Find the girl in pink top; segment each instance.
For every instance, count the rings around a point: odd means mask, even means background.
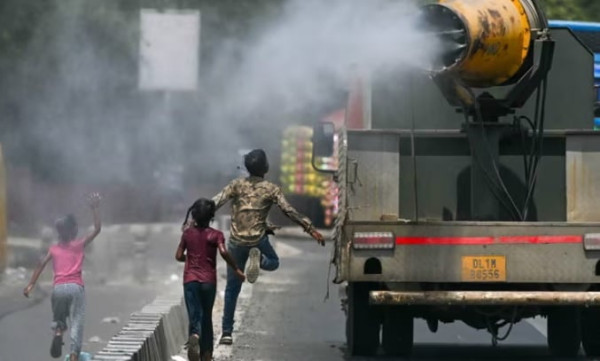
[[[62,336],[67,327],[66,320],[70,313],[71,331],[71,348],[70,361],[78,361],[81,350],[85,309],[84,283],[82,277],[82,268],[84,257],[84,249],[101,231],[101,222],[98,212],[100,201],[100,195],[96,193],[90,195],[88,202],[93,214],[94,222],[94,231],[86,237],[77,238],[78,228],[74,215],[69,215],[56,221],[56,227],[60,242],[51,246],[47,255],[34,272],[30,282],[24,291],[24,295],[28,298],[47,263],[51,260],[53,264],[54,282],[53,292],[51,297],[54,323],[53,328],[55,332],[50,352],[52,357],[57,358],[61,356],[63,343]]]

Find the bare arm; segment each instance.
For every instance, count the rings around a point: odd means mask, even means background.
[[[299,225],[316,240],[320,244],[324,246],[325,241],[323,237],[313,226],[311,220],[301,214],[292,206],[289,203],[284,196],[280,188],[277,188],[275,195],[275,202],[284,214],[290,219]]]
[[[184,235],[182,235],[180,243],[176,251],[175,258],[177,261],[181,262],[185,262],[186,260],[185,250],[186,248],[185,244]]]
[[[245,279],[245,276],[242,270],[238,268],[238,267],[235,262],[235,261],[231,255],[227,250],[224,243],[219,243],[218,248],[221,256],[231,268],[235,270],[236,274],[242,281],[242,283]]]
[[[42,261],[36,268],[29,283],[24,290],[24,293],[25,297],[29,297],[29,295],[33,289],[45,267],[50,260],[51,259],[51,255],[49,252]]]
[[[101,230],[101,221],[98,209],[100,204],[101,197],[98,193],[94,193],[89,196],[88,202],[92,212],[93,216],[94,225],[94,229],[91,234],[87,235],[84,242],[86,246],[94,240]]]
[[[185,262],[186,260],[186,256],[184,253],[185,250],[180,246],[177,249],[175,257],[176,260],[180,262]]]

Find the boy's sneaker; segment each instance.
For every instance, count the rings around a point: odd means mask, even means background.
[[[259,274],[260,264],[260,260],[261,254],[258,248],[255,247],[249,250],[249,257],[248,264],[246,272],[246,278],[249,283],[255,283],[257,279]]]
[[[55,334],[53,338],[51,346],[50,353],[53,358],[57,358],[61,357],[62,351],[63,342],[62,337],[62,333],[58,334]]]
[[[224,345],[232,345],[233,341],[231,333],[223,333],[220,339],[220,340],[219,344]]]
[[[189,337],[188,342],[188,348],[187,352],[189,361],[200,361],[200,357],[199,352],[200,352],[199,345],[199,338],[193,335]]]

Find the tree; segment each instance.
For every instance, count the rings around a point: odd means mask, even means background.
[[[600,21],[600,2],[596,0],[542,0],[541,4],[549,19],[569,20],[590,21]]]

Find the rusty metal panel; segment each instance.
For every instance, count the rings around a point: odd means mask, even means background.
[[[524,244],[492,242],[488,244],[434,245],[396,245],[394,250],[355,250],[348,246],[348,257],[349,267],[347,280],[354,281],[463,283],[461,258],[469,256],[504,256],[506,260],[506,283],[600,283],[600,278],[595,272],[600,256],[600,252],[585,252],[583,242],[583,234],[600,232],[600,223],[590,224],[544,223],[512,223],[440,222],[417,224],[401,224],[397,222],[350,223],[346,226],[345,233],[349,237],[355,232],[372,232],[391,231],[398,237],[514,237],[554,235],[582,235],[580,243]],[[365,261],[375,257],[381,264],[382,274],[364,274]]]
[[[337,144],[338,168],[335,175],[338,186],[339,212],[336,218],[332,235],[334,242],[333,252],[331,257],[331,261],[336,267],[336,274],[333,283],[341,283],[347,276],[347,263],[342,260],[348,259],[347,247],[345,245],[344,229],[348,216],[348,209],[347,205],[348,189],[346,176],[347,174],[347,133],[346,129],[342,129],[339,133],[339,139]]]
[[[392,214],[397,216],[399,208],[399,183],[400,171],[399,136],[395,134],[377,133],[348,133],[347,144],[348,148],[347,163],[347,208],[349,213],[348,217],[352,220],[369,221],[379,220],[384,215]]]
[[[566,166],[567,180],[567,222],[591,222],[600,221],[600,134],[596,135],[589,134],[587,135],[569,135],[567,138]]]
[[[370,294],[370,303],[376,305],[442,305],[447,306],[458,305],[463,306],[470,305],[474,306],[493,305],[513,306],[524,305],[550,305],[595,306],[600,305],[600,292],[577,292],[533,291],[506,292],[492,291],[437,291],[415,292],[373,291]]]

